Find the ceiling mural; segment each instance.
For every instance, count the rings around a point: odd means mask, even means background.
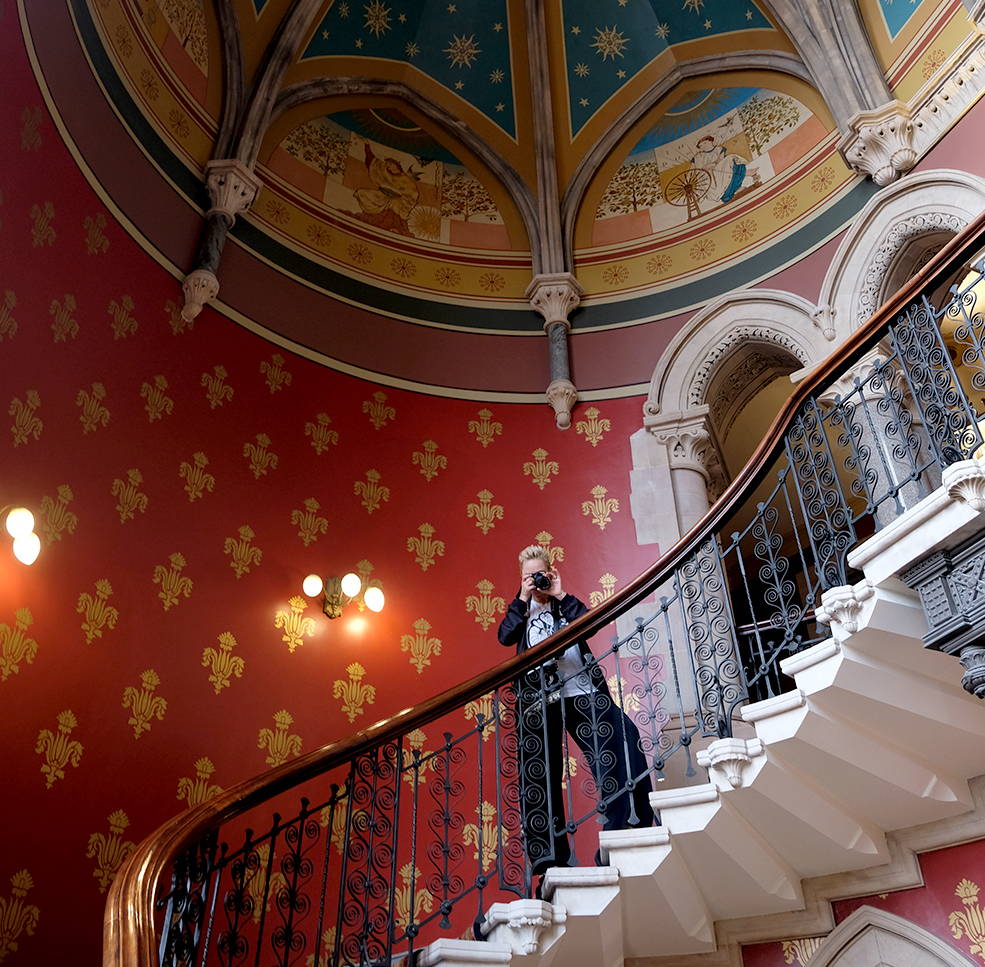
[[[572,136],[576,135],[606,102],[660,55],[676,46],[754,30],[772,30],[772,26],[753,0],[684,0],[682,5],[653,1],[606,5],[603,12],[598,3],[591,0],[563,0],[566,72],[568,85],[568,106]]]
[[[909,2],[895,2],[895,0],[878,0],[878,5],[885,27],[891,38],[895,39],[914,15],[923,0],[909,0]]]
[[[514,103],[507,0],[441,0],[371,0],[367,2],[343,2],[333,3],[301,56],[302,63],[318,58],[344,57],[374,58],[405,63],[428,76],[478,110],[511,137],[516,136],[516,112]]]
[[[267,162],[271,169],[339,215],[394,235],[459,247],[485,249],[510,249],[510,238],[495,202],[484,186],[455,157],[399,110],[377,108],[342,113],[310,120],[290,131]]]

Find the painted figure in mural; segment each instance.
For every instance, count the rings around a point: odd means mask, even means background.
[[[730,202],[745,181],[747,170],[747,161],[738,154],[729,153],[725,143],[717,141],[712,135],[705,135],[696,143],[696,153],[691,159],[691,166],[706,170],[711,177],[711,184],[707,193],[717,201],[724,203]]]
[[[569,735],[584,754],[593,775],[605,830],[652,825],[654,817],[648,798],[652,787],[636,724],[611,700],[603,672],[585,640],[579,640],[555,659],[528,672],[517,684],[517,731],[520,785],[520,805],[527,856],[534,876],[542,876],[549,867],[570,865],[571,853],[567,837],[562,780],[569,753]],[[584,603],[562,589],[560,573],[550,565],[546,551],[537,544],[520,551],[521,585],[497,632],[500,643],[519,652],[534,646],[588,610]],[[629,781],[635,784],[630,792],[626,788]]]
[[[355,190],[354,195],[361,209],[357,215],[360,219],[381,229],[409,235],[408,218],[420,199],[420,191],[417,174],[407,170],[394,158],[381,158],[376,156],[368,143],[364,143],[364,162],[372,187],[362,187]]]

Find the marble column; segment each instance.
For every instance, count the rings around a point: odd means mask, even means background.
[[[579,305],[582,289],[572,272],[535,275],[526,293],[532,307],[544,317],[544,330],[549,340],[550,382],[546,390],[547,401],[552,407],[555,413],[556,424],[559,429],[568,429],[571,424],[571,411],[577,401],[577,390],[571,379],[568,348],[568,336],[571,326],[568,315]]]

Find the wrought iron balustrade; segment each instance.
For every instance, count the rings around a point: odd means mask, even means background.
[[[942,469],[979,451],[985,387],[985,322],[975,300],[985,287],[981,264],[939,308],[925,296],[969,263],[985,237],[985,215],[942,251],[846,344],[798,387],[752,458],[701,522],[632,584],[533,649],[367,731],[287,763],[173,819],[139,848],[114,880],[107,908],[104,963],[109,966],[294,964],[379,966],[408,959],[437,936],[481,935],[484,911],[496,900],[530,895],[533,870],[560,860],[559,842],[573,863],[592,863],[599,825],[644,821],[645,790],[672,766],[685,776],[693,775],[692,748],[697,740],[729,737],[738,706],[785,690],[780,660],[828,637],[816,613],[824,590],[856,580],[845,561],[848,550],[938,487]],[[603,647],[596,638],[593,661],[565,678],[549,664],[574,643],[596,634],[646,600],[646,615]],[[559,798],[551,795],[552,777],[562,782]],[[572,747],[567,725],[585,754]]]

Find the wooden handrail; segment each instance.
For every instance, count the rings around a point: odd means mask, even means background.
[[[720,498],[691,530],[630,584],[544,642],[413,707],[409,707],[342,740],[329,744],[237,785],[171,819],[144,840],[121,867],[110,888],[104,920],[103,967],[148,967],[157,962],[154,916],[155,892],[172,859],[210,828],[215,827],[297,785],[344,764],[518,678],[579,639],[593,635],[668,580],[688,555],[712,534],[720,532],[762,482],[783,446],[786,433],[804,402],[824,388],[878,343],[890,321],[932,283],[944,279],[977,256],[985,226],[985,211],[947,245],[827,359],[801,382],[774,420],[757,449]]]

